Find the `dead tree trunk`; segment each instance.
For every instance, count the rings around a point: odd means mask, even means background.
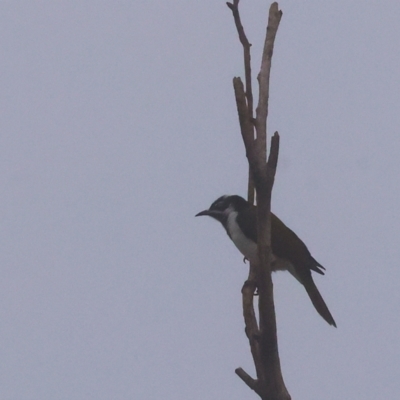
[[[281,371],[277,340],[277,333],[270,262],[271,256],[271,230],[270,211],[271,195],[278,158],[279,146],[279,135],[276,131],[271,139],[268,161],[266,148],[267,142],[267,125],[270,70],[275,38],[282,15],[277,3],[273,3],[270,8],[266,36],[264,46],[260,71],[257,78],[259,86],[259,98],[254,118],[253,105],[250,46],[241,22],[238,6],[240,0],[234,0],[233,3],[227,3],[233,14],[240,41],[243,45],[245,73],[245,86],[239,77],[234,78],[233,82],[241,131],[249,164],[249,174],[248,197],[249,202],[254,203],[254,188],[257,196],[257,220],[259,265],[250,264],[249,276],[242,289],[243,312],[247,334],[254,363],[257,377],[253,379],[241,368],[236,369],[237,375],[264,400],[290,400],[291,398],[284,383]],[[258,323],[254,307],[254,291],[258,290]]]

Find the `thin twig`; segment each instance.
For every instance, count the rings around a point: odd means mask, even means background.
[[[279,132],[278,134],[277,130],[271,138],[270,150],[268,158],[267,167],[267,171],[269,176],[269,180],[271,183],[271,185],[273,185],[275,177],[275,175],[277,167],[279,151],[279,145],[280,141]]]
[[[245,72],[245,92],[247,103],[248,117],[251,122],[253,126],[252,134],[254,139],[254,130],[253,103],[252,83],[251,68],[251,44],[248,39],[245,33],[243,25],[242,26],[239,10],[239,0],[234,0],[233,3],[226,2],[227,6],[231,9],[233,15],[236,28],[238,33],[239,39],[243,47],[244,68]],[[248,187],[248,201],[252,204],[254,204],[254,180],[253,180],[251,168],[249,166]]]
[[[257,381],[255,380],[249,375],[241,368],[240,367],[235,370],[235,373],[243,380],[245,384],[255,391],[258,392],[257,383]]]
[[[235,25],[236,26],[240,41],[243,47],[244,57],[245,79],[246,97],[247,101],[248,113],[250,120],[253,120],[253,97],[252,90],[251,67],[251,54],[250,52],[251,44],[248,40],[246,35],[242,24],[238,7],[239,5],[239,0],[234,0],[233,3],[226,2],[227,6],[231,9],[234,19]]]

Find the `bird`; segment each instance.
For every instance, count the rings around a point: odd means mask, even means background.
[[[271,271],[287,270],[303,285],[315,308],[322,318],[329,324],[336,327],[336,323],[318,289],[314,282],[311,271],[324,275],[325,268],[313,257],[304,242],[274,214],[271,211],[271,240],[272,258]],[[257,211],[256,206],[251,204],[239,195],[223,195],[212,203],[209,209],[200,212],[195,216],[209,216],[220,222],[225,229],[229,237],[244,257],[252,263],[258,263],[257,232]]]

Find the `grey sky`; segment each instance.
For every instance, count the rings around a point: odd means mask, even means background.
[[[104,399],[248,399],[257,397],[233,374],[238,365],[254,374],[243,327],[240,290],[248,269],[220,226],[209,219],[194,219],[194,215],[223,193],[245,195],[247,168],[238,126],[231,77],[243,74],[241,52],[231,15],[224,1],[4,1],[0,3],[0,168],[1,207],[0,354],[0,398],[5,400]],[[326,276],[315,279],[339,327],[329,327],[314,310],[303,288],[287,273],[274,274],[280,353],[285,381],[294,400],[398,398],[400,391],[400,293],[399,289],[400,117],[400,1],[308,1],[280,1],[284,14],[278,34],[273,61],[269,130],[281,133],[281,150],[272,208],[306,242],[316,259],[327,268]],[[253,48],[253,71],[258,70],[269,2],[241,0],[243,21]]]

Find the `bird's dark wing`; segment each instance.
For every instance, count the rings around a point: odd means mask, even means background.
[[[273,254],[278,257],[289,260],[295,267],[299,276],[305,275],[309,275],[309,271],[312,270],[323,275],[325,268],[315,260],[302,240],[275,215],[271,213],[271,244]],[[257,243],[257,231],[254,227],[257,222],[257,211],[255,206],[251,206],[250,208],[238,214],[237,221],[240,225],[244,234],[250,239]]]
[[[300,276],[307,271],[312,270],[323,275],[325,268],[313,258],[307,247],[301,239],[276,216],[271,212],[271,240],[272,250],[275,255],[282,258],[287,259],[294,265]]]

